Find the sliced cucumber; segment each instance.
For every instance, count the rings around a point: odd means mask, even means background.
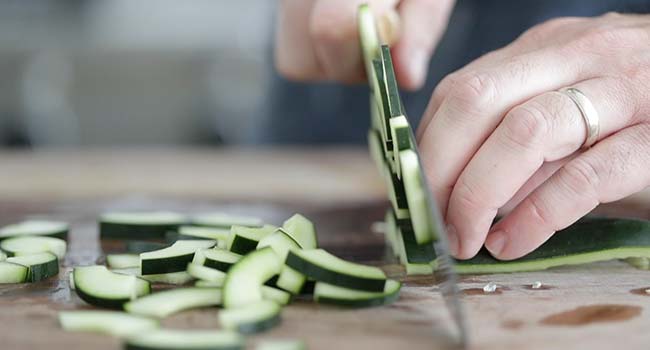
[[[272,301],[265,300],[248,304],[240,307],[223,310],[219,313],[219,320],[223,328],[240,332],[241,333],[255,333],[267,330],[278,324],[280,320],[281,307],[276,303]]]
[[[216,282],[204,280],[197,280],[194,285],[195,287],[204,288],[222,288],[223,286],[223,282]]]
[[[7,259],[7,255],[3,252],[0,249],[0,262],[5,261]]]
[[[299,340],[288,340],[290,339],[282,340],[277,339],[273,340],[265,340],[260,342],[255,349],[258,350],[307,350],[307,346],[303,341]]]
[[[386,277],[383,271],[376,267],[359,264],[343,260],[321,249],[315,249],[311,250],[296,250],[290,251],[285,264],[308,277],[320,282],[324,282],[343,287],[369,291],[383,291],[386,283]]]
[[[301,248],[308,249],[314,249],[318,247],[317,242],[316,231],[313,223],[302,215],[298,214],[295,214],[283,223],[283,229],[299,244]]]
[[[287,305],[291,300],[291,294],[283,290],[265,285],[261,287],[262,296],[266,300],[273,301],[280,305]]]
[[[379,57],[379,46],[380,44],[379,37],[372,12],[367,4],[363,4],[359,6],[357,17],[358,29],[361,40],[360,39],[367,77],[374,77],[373,73],[372,60]]]
[[[260,240],[257,246],[257,250],[268,246],[272,248],[278,256],[283,263],[290,249],[301,249],[301,247],[297,241],[288,233],[282,228],[278,228],[274,233]]]
[[[170,246],[170,244],[158,242],[137,240],[130,240],[125,243],[127,252],[130,253],[138,254],[162,249]]]
[[[28,277],[29,273],[29,268],[25,266],[13,263],[2,261],[0,264],[0,284],[19,283],[27,282]]]
[[[232,226],[260,227],[264,225],[263,221],[259,218],[246,216],[234,215],[223,213],[204,213],[192,216],[190,221],[193,225],[225,228],[229,229]]]
[[[251,304],[263,300],[263,295],[261,289],[262,285],[273,276],[278,274],[283,266],[278,256],[270,247],[266,247],[248,254],[234,265],[227,274],[223,289],[224,305],[227,309]]]
[[[226,273],[206,266],[200,265],[196,263],[188,263],[187,270],[188,274],[197,279],[214,283],[222,286],[225,281]]]
[[[196,252],[193,261],[193,263],[216,269],[222,271],[227,272],[230,268],[233,265],[242,258],[242,255],[225,250],[216,248],[212,249],[203,249]]]
[[[389,115],[391,118],[403,116],[404,112],[399,94],[396,77],[393,66],[389,45],[381,45],[380,50],[380,54],[384,73],[389,111]],[[397,141],[393,139],[393,144]]]
[[[137,254],[110,254],[106,256],[106,263],[109,268],[114,269],[118,269],[138,267],[140,266],[140,256]]]
[[[145,295],[151,293],[150,283],[137,277],[111,272],[104,266],[95,265],[95,266],[74,267],[73,276],[75,286],[75,290],[81,299],[92,305],[109,308],[120,309],[126,302]]]
[[[99,220],[99,228],[101,238],[117,239],[164,239],[167,232],[172,231],[176,231],[178,227],[186,223],[187,219],[184,215],[171,212],[139,212],[135,213],[123,212],[104,213]]]
[[[175,242],[172,246],[154,251],[140,254],[141,262],[141,275],[157,274],[161,274],[184,271],[186,270],[187,264],[193,260],[195,252],[201,249],[213,247],[217,241],[207,240],[181,240]]]
[[[204,239],[215,240],[219,242],[227,243],[229,239],[231,233],[229,228],[210,227],[202,226],[181,226],[178,230],[178,239]]]
[[[278,279],[276,285],[284,290],[296,295],[300,294],[302,289],[305,284],[306,280],[306,276],[303,274],[286,265],[283,266]]]
[[[0,240],[11,237],[24,236],[48,236],[57,238],[66,239],[69,230],[69,226],[66,222],[43,220],[27,220],[14,224],[5,226],[0,229]]]
[[[240,335],[234,332],[222,331],[173,330],[157,330],[150,332],[146,332],[136,336],[128,338],[124,347],[125,350],[243,350],[245,345],[244,340]]]
[[[393,280],[387,280],[384,291],[382,292],[373,292],[361,291],[337,286],[321,282],[317,282],[314,291],[314,300],[320,303],[326,303],[354,307],[364,307],[384,305],[394,302],[398,298],[401,287],[401,283]]]
[[[63,239],[53,237],[41,236],[21,236],[19,237],[8,238],[0,241],[0,249],[7,253],[8,256],[14,256],[35,254],[47,252],[54,254],[57,258],[61,259],[65,256],[67,244]]]
[[[139,267],[133,268],[113,269],[110,271],[117,273],[127,275],[136,276],[140,278],[148,281],[152,283],[157,283],[175,285],[184,285],[194,280],[194,278],[185,271],[162,274],[141,275],[141,270]]]
[[[59,322],[62,328],[67,331],[101,333],[121,337],[126,337],[151,331],[159,327],[159,322],[150,318],[127,314],[123,312],[107,311],[63,311],[58,314]]]
[[[428,264],[436,258],[435,251],[432,243],[417,244],[414,231],[410,226],[404,225],[400,228],[397,228],[397,236],[401,241],[404,251],[404,257],[403,262],[413,264]]]
[[[425,244],[430,242],[434,239],[433,225],[431,221],[431,211],[426,196],[426,185],[421,177],[420,165],[417,154],[412,150],[406,150],[399,153],[400,161],[403,173],[402,178],[404,182],[404,187],[407,199],[415,240],[417,244]]]
[[[221,304],[222,299],[221,290],[217,288],[201,288],[191,287],[164,291],[151,294],[126,303],[123,308],[128,312],[139,315],[153,317],[162,318],[184,310],[201,307],[217,306]]]
[[[275,232],[276,228],[272,226],[267,226],[256,228],[241,226],[235,226],[237,225],[231,227],[231,235],[227,246],[228,250],[238,254],[246,254],[256,249],[257,246],[260,240],[274,232]]]
[[[404,150],[411,149],[414,145],[411,144],[410,135],[411,131],[409,123],[405,116],[399,116],[390,119],[390,130],[392,137],[394,145],[394,169],[397,176],[401,179],[401,172],[399,152]]]
[[[19,256],[7,258],[6,262],[26,266],[28,269],[27,282],[37,282],[58,274],[59,270],[59,266],[57,257],[54,254],[46,252],[37,254]]]

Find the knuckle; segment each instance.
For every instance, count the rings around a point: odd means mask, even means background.
[[[448,96],[453,107],[462,112],[473,112],[481,110],[485,107],[493,103],[497,95],[494,78],[490,74],[484,73],[467,73],[457,78]]]
[[[554,222],[553,211],[544,201],[540,196],[533,194],[524,200],[523,204],[529,209],[535,221],[542,227],[555,231],[559,229],[558,225]]]
[[[599,187],[601,173],[599,165],[591,159],[584,157],[580,157],[573,160],[567,164],[560,170],[559,177],[564,186],[570,191],[581,196],[597,198],[597,190]]]
[[[455,189],[454,188],[453,194],[458,205],[464,211],[484,210],[488,205],[484,201],[485,196],[481,194],[477,187],[470,182],[465,176],[461,176],[459,179]]]
[[[549,126],[548,113],[543,106],[534,103],[530,103],[525,105],[521,105],[512,109],[506,116],[503,123],[503,136],[508,143],[527,149],[539,144],[544,141],[548,133]]]

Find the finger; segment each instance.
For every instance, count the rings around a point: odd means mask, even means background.
[[[449,16],[453,7],[455,0],[403,0],[398,7],[402,25],[400,38],[392,50],[394,57],[397,79],[402,87],[409,90],[415,90],[422,87],[426,78],[429,62],[435,46],[442,35],[447,25]]]
[[[557,231],[567,227],[601,203],[611,202],[625,197],[650,185],[650,172],[647,165],[650,164],[650,124],[645,123],[632,126],[622,130],[597,144],[592,148],[567,164],[515,208],[513,212],[498,223],[488,237],[486,246],[496,258],[507,260],[518,258],[537,248]]]
[[[447,208],[449,195],[460,173],[480,146],[492,132],[509,109],[536,95],[568,85],[591,77],[597,69],[593,66],[583,64],[585,57],[567,58],[558,51],[552,50],[542,50],[518,56],[496,66],[469,73],[463,78],[458,80],[452,91],[446,96],[438,111],[424,133],[420,145],[423,155],[423,162],[432,191],[443,209]]]
[[[357,23],[357,14],[358,6],[362,3],[367,3],[377,18],[382,18],[388,12],[394,11],[398,0],[383,1],[379,0],[368,1],[364,0],[322,0],[315,3],[311,16],[309,29],[315,50],[317,59],[327,78],[343,82],[359,82],[365,78],[361,57]]]
[[[274,55],[276,68],[281,75],[293,80],[309,80],[322,78],[324,74],[318,62],[311,38],[308,34],[310,26],[310,15],[316,0],[283,0],[279,3],[277,15],[277,29],[275,35]]]
[[[459,239],[458,258],[468,258],[476,254],[483,244],[486,236],[499,208],[506,204],[545,162],[552,162],[568,156],[580,148],[587,136],[585,122],[579,109],[573,100],[563,93],[552,91],[538,96],[510,110],[501,123],[480,148],[462,172],[457,181],[450,197],[447,215],[447,224],[454,227]],[[626,93],[630,90],[622,80],[613,78],[596,78],[572,85],[584,93],[589,99],[598,113],[602,135],[606,136],[627,126],[636,114],[637,108]]]

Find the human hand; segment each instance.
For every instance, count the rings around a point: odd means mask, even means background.
[[[418,138],[429,183],[445,214],[452,253],[462,259],[473,257],[483,245],[497,258],[506,260],[518,258],[537,248],[557,231],[570,225],[599,204],[621,199],[650,185],[650,16],[609,14],[596,18],[562,18],[549,21],[530,29],[508,46],[485,55],[444,79],[435,89],[418,131]],[[586,96],[599,116],[600,131],[597,144],[586,150],[580,150],[588,135],[585,121],[577,105],[568,95],[556,90],[573,86]],[[513,209],[490,230],[491,224],[499,209]]]
[[[360,3],[368,3],[377,19],[379,27],[385,29],[384,37],[391,44],[395,68],[398,80],[404,88],[412,90],[420,88],[424,83],[430,58],[435,45],[446,28],[448,17],[455,1],[451,0],[282,0],[279,5],[275,43],[275,64],[279,72],[287,78],[295,80],[333,80],[348,83],[361,82],[366,80],[361,58],[357,24],[357,10]]]

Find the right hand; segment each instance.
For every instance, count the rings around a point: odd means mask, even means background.
[[[365,72],[362,64],[356,17],[359,4],[368,3],[377,19],[378,25],[387,24],[393,29],[395,43],[392,47],[392,54],[398,81],[402,87],[411,90],[419,89],[424,84],[430,58],[437,43],[445,29],[455,0],[280,0],[275,43],[275,64],[281,75],[293,80],[332,80],[347,83],[362,82],[365,78]]]

